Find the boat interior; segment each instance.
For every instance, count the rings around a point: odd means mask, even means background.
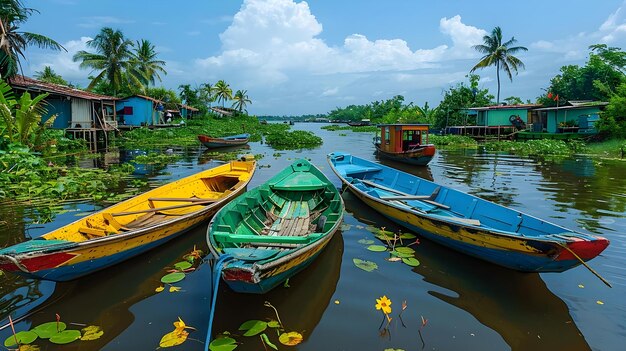
[[[567,229],[463,192],[448,188],[410,174],[371,162],[347,155],[331,159],[337,171],[349,182],[361,192],[375,198],[386,202],[396,207],[417,212],[420,215],[453,223],[523,236],[536,236],[565,233]]]

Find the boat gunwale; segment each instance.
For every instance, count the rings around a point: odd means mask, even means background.
[[[115,243],[148,234],[162,229],[174,223],[186,221],[200,217],[205,216],[212,211],[218,209],[224,205],[230,199],[236,197],[243,193],[251,180],[256,170],[256,161],[252,161],[252,166],[248,178],[233,191],[211,204],[196,211],[173,217],[172,219],[163,221],[155,225],[133,229],[115,234],[111,234],[78,242],[67,240],[68,246],[60,244],[58,248],[52,247],[18,253],[13,253],[9,252],[3,253],[19,259],[30,258],[65,252],[71,252],[77,249],[82,249],[107,245]],[[195,177],[202,173],[211,171],[220,166],[231,165],[230,170],[222,173],[233,172],[232,164],[228,163],[214,168],[208,169],[150,190],[137,196],[144,196],[153,191],[165,186],[171,186],[176,182]],[[48,232],[47,234],[69,226],[76,225],[87,218],[108,212],[109,207],[100,210],[80,219]],[[165,238],[173,236],[190,229],[190,227],[181,231],[172,233],[164,237]],[[132,200],[136,198],[136,196],[113,205],[116,206]],[[33,238],[32,240],[47,240],[45,239]]]
[[[445,217],[435,217],[432,215],[401,206],[365,193],[349,182],[339,173],[332,162],[329,156],[328,161],[333,171],[343,184],[347,185],[353,193],[363,196],[375,202],[385,206],[389,206],[406,213],[431,221],[445,224],[449,226],[453,226],[471,229],[495,237],[505,237],[521,241],[535,241],[545,243],[554,244],[559,248],[559,252],[563,250],[559,243],[572,243],[576,240],[565,239],[561,240],[554,238],[549,238],[549,236],[571,233],[586,235],[590,234],[581,233],[541,219],[520,211],[513,210],[524,216],[527,216],[552,225],[559,228],[563,229],[563,233],[551,234],[547,234],[540,236],[528,236],[518,233],[514,234],[510,231],[504,231],[500,229],[494,228],[489,229],[470,224],[452,220],[446,220]],[[467,193],[463,193],[469,196],[484,201],[489,201]],[[496,205],[506,208],[507,207],[491,202]],[[410,174],[399,170],[394,171]]]

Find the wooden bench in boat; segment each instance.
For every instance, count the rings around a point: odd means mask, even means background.
[[[213,236],[216,241],[222,243],[244,244],[248,243],[263,244],[307,244],[316,240],[322,235],[320,234],[310,234],[302,236],[279,236],[257,235],[234,234],[219,232],[213,233]]]

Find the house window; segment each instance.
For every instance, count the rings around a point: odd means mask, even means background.
[[[124,106],[123,110],[123,114],[126,115],[133,115],[133,107],[131,106]]]

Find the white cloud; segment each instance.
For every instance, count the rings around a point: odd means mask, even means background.
[[[66,80],[70,82],[79,82],[84,83],[86,80],[86,71],[79,68],[79,62],[73,62],[73,56],[79,51],[84,50],[88,50],[87,46],[87,42],[93,38],[88,37],[82,37],[78,40],[74,40],[61,44],[66,48],[67,52],[54,52],[46,51],[36,57],[38,62],[37,64],[32,65],[32,71],[41,71],[46,66],[50,66],[56,73],[60,75]]]
[[[449,19],[444,17],[440,21],[440,31],[445,34],[449,35],[452,40],[454,51],[460,56],[467,56],[468,53],[476,53],[472,48],[472,46],[483,43],[482,37],[489,34],[485,30],[467,25],[461,22],[461,15],[457,15]]]

